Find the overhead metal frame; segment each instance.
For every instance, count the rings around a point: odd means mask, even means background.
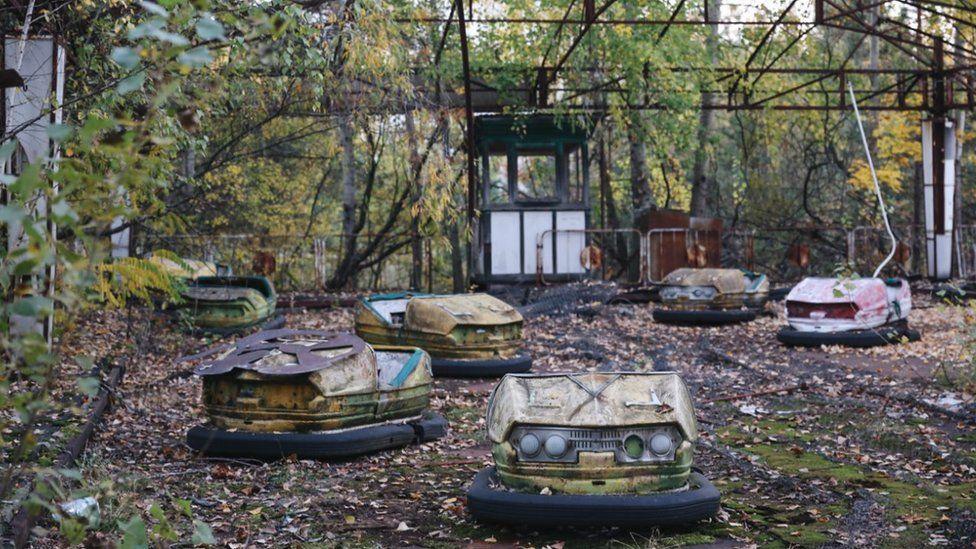
[[[618,0],[604,0],[598,7],[593,0],[571,1],[560,19],[540,17],[504,17],[474,18],[473,0],[469,0],[467,19],[464,13],[464,0],[453,0],[449,17],[418,17],[397,19],[406,23],[428,23],[445,25],[434,63],[438,63],[453,19],[457,18],[461,49],[468,164],[468,220],[474,219],[476,188],[473,124],[475,111],[496,112],[512,105],[474,104],[467,26],[471,24],[490,25],[556,25],[538,66],[527,70],[523,81],[532,83],[503,90],[525,98],[525,109],[601,113],[612,107],[604,101],[578,101],[588,94],[626,93],[620,85],[627,77],[615,76],[590,87],[558,86],[558,76],[573,71],[605,72],[604,68],[571,67],[567,63],[592,28],[602,25],[625,26],[662,26],[655,42],[660,42],[674,26],[738,25],[768,27],[748,57],[745,67],[664,67],[667,71],[715,74],[714,84],[724,87],[725,102],[702,102],[700,108],[720,110],[847,111],[851,109],[844,96],[847,83],[852,75],[887,76],[895,81],[878,89],[857,90],[864,111],[912,111],[928,113],[934,121],[943,120],[952,109],[972,109],[974,105],[976,47],[962,31],[976,31],[976,16],[971,22],[946,11],[955,10],[976,15],[976,5],[962,0],[957,4],[943,0],[814,0],[814,20],[805,21],[788,18],[797,1],[791,0],[771,21],[721,20],[721,16],[710,12],[708,0],[703,1],[703,20],[679,19],[686,0],[678,0],[667,19],[634,19],[602,18]],[[807,67],[778,68],[776,64],[814,28],[829,28],[861,34],[860,39],[837,68]],[[914,68],[851,69],[847,65],[868,37],[880,39],[918,65]],[[747,90],[755,90],[764,75],[810,76],[787,88],[756,98],[741,85],[748,80]],[[956,34],[956,43],[951,45],[923,27],[923,15],[950,23]],[[801,32],[771,57],[754,66],[769,50],[772,38],[779,28],[802,28]],[[883,16],[882,9],[892,3],[915,9],[918,19],[915,26]],[[614,109],[651,110],[673,109],[671,105],[648,101],[643,93],[644,101],[615,104]],[[547,64],[565,29],[575,26],[579,29],[552,66]],[[836,80],[836,93],[828,94],[824,90],[828,80]],[[498,92],[483,82],[478,82],[479,92]],[[824,99],[819,104],[807,100],[811,91]],[[550,100],[555,91],[565,94],[559,103]],[[877,10],[872,22],[861,17],[871,10]],[[945,56],[953,58],[955,66],[946,66]],[[582,17],[572,15],[577,4]],[[494,68],[482,67],[480,71],[489,74]],[[650,67],[645,66],[643,73],[648,76]]]

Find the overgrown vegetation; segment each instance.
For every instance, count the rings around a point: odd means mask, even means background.
[[[43,515],[56,543],[117,543],[124,547],[237,540],[236,533],[213,532],[216,513],[192,501],[239,475],[236,470],[178,473],[213,477],[194,494],[158,493],[150,486],[155,469],[130,477],[117,476],[119,464],[100,454],[78,468],[58,462],[61,448],[80,426],[114,363],[136,368],[149,355],[157,367],[190,348],[172,343],[161,352],[159,338],[178,339],[152,320],[152,301],[177,299],[180,280],[141,258],[111,260],[109,239],[132,230],[136,254],[172,249],[174,262],[218,247],[227,259],[249,265],[256,252],[288,252],[300,260],[279,265],[277,282],[287,289],[346,291],[388,285],[464,290],[472,229],[466,218],[466,158],[459,33],[455,27],[424,20],[452,12],[447,0],[268,1],[208,0],[40,0],[0,4],[0,27],[13,37],[55,34],[68,52],[63,123],[46,128],[53,145],[46,158],[13,169],[19,136],[7,128],[0,143],[3,188],[0,305],[0,515],[8,523],[22,507]],[[732,230],[788,228],[776,237],[790,244],[808,238],[792,228],[812,226],[876,226],[879,216],[855,127],[847,111],[754,109],[729,112],[701,110],[719,100],[719,83],[731,77],[750,98],[761,100],[802,83],[802,77],[771,72],[760,79],[716,73],[715,67],[871,67],[914,68],[917,62],[891,41],[860,49],[865,35],[848,29],[791,24],[769,34],[760,26],[672,25],[596,25],[581,40],[544,24],[469,25],[471,67],[478,80],[497,89],[501,97],[518,98],[534,67],[553,64],[572,46],[554,85],[561,96],[580,94],[576,108],[555,108],[557,116],[583,118],[591,128],[590,180],[594,226],[628,227],[647,210],[675,208],[722,218]],[[717,441],[802,483],[831,485],[818,515],[755,499],[740,480],[722,479],[731,515],[699,532],[668,533],[654,542],[681,544],[730,538],[785,545],[826,543],[853,505],[885,500],[885,523],[905,522],[895,545],[911,546],[949,528],[940,506],[969,516],[972,484],[905,480],[848,456],[826,455],[807,431],[780,419],[729,424],[713,409]],[[884,113],[865,117],[880,178],[895,225],[904,228],[919,221],[919,115]],[[957,471],[973,467],[973,440],[967,426],[951,433],[959,448],[947,459],[909,440],[925,427],[904,420],[865,427],[836,416],[830,421],[845,437],[868,436],[871,451],[916,455]],[[482,19],[494,17],[556,19],[583,7],[572,0],[547,1],[507,0],[473,5],[470,15]],[[703,1],[613,2],[601,16],[616,19],[697,20]],[[926,384],[962,395],[976,394],[976,367],[952,355],[926,378]],[[463,507],[448,492],[433,499],[448,541],[492,538],[492,532],[457,519]],[[947,1],[944,18],[926,15],[925,28],[963,46],[972,41],[971,13]],[[961,219],[972,217],[973,161],[963,112],[955,113],[963,155],[957,165]],[[465,426],[454,440],[476,446],[482,398],[468,393],[447,415]],[[337,510],[343,528],[314,526],[315,539],[335,542],[336,535],[353,532],[364,545],[372,538]],[[284,490],[293,473],[314,484],[317,474],[310,466],[290,464],[271,484]],[[895,82],[861,72],[849,78],[862,93],[893,86]],[[91,496],[103,506],[97,517],[62,506]],[[914,25],[915,11],[884,7],[889,24]],[[328,256],[329,268],[324,278],[307,266],[313,248]],[[840,93],[823,82],[804,91],[811,102]],[[244,542],[267,515],[251,507]],[[654,357],[634,352],[616,364],[630,367]],[[775,18],[779,8],[758,3],[757,18]],[[35,327],[54,322],[53,346]],[[557,338],[543,332],[533,345],[556,346]],[[622,336],[646,344],[633,328]],[[625,542],[640,546],[653,543],[637,536]],[[462,484],[456,470],[451,490]]]

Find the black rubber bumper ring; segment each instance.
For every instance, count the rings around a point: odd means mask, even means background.
[[[447,421],[439,414],[427,411],[421,419],[408,423],[375,425],[335,432],[287,433],[260,433],[223,430],[205,426],[195,426],[187,432],[187,443],[191,448],[207,456],[244,457],[271,461],[294,455],[301,459],[339,460],[416,443],[427,442],[443,436],[447,433]]]
[[[688,524],[714,516],[720,507],[720,493],[701,473],[692,472],[689,478],[690,490],[644,495],[547,495],[509,491],[498,487],[495,467],[489,467],[478,473],[467,493],[468,509],[477,520],[484,522],[543,527],[561,526],[590,527],[616,526],[637,529],[647,529],[657,526]]]
[[[522,373],[530,371],[532,366],[532,358],[528,355],[523,353],[509,359],[457,359],[431,358],[431,369],[434,377],[469,378],[501,377],[510,373]]]
[[[695,311],[683,310],[655,309],[652,314],[654,320],[661,323],[691,326],[715,326],[752,321],[757,317],[756,311],[739,309],[731,310],[707,310]]]
[[[899,326],[884,326],[874,329],[827,333],[800,331],[788,327],[780,330],[777,335],[777,339],[784,344],[790,346],[815,347],[826,345],[838,345],[850,347],[864,348],[899,343],[905,338],[909,341],[918,341],[921,333],[906,326]]]

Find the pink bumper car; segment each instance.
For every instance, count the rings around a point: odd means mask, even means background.
[[[783,344],[801,346],[842,345],[856,347],[867,347],[920,339],[919,333],[908,327],[907,318],[912,306],[910,289],[907,281],[897,278],[820,278],[812,277],[805,279],[794,287],[786,297],[786,309],[789,326],[779,331],[778,338]]]

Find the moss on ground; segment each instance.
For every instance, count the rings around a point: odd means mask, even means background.
[[[720,429],[716,433],[723,443],[759,458],[764,465],[792,478],[804,481],[818,482],[845,501],[851,500],[854,493],[863,489],[875,496],[885,509],[884,518],[888,524],[905,526],[904,530],[884,539],[884,544],[895,547],[912,547],[928,540],[930,532],[946,521],[953,511],[976,510],[976,481],[953,485],[934,485],[925,481],[911,482],[894,478],[886,474],[849,463],[834,461],[816,452],[804,449],[804,445],[812,440],[811,433],[802,434],[793,421],[780,419],[762,419]],[[747,503],[749,496],[720,486],[726,498],[725,506],[744,513],[759,526],[765,524],[769,533],[789,545],[816,546],[830,541],[848,507],[846,502],[818,511],[814,517],[778,512],[765,502],[763,508]],[[879,445],[897,451],[901,449],[903,439],[897,439],[896,433],[885,433]]]

